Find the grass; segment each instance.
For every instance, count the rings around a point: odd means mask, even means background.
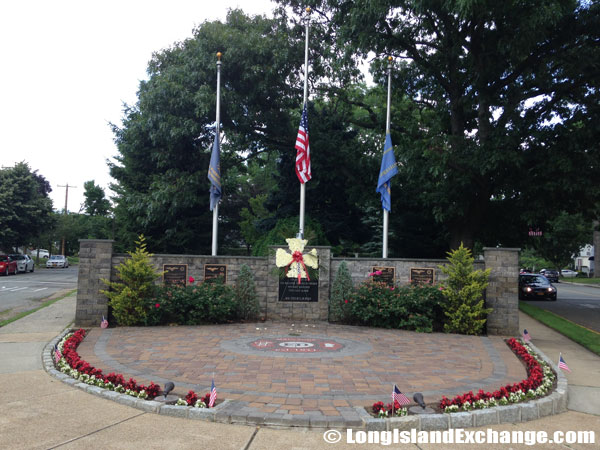
[[[519,302],[519,309],[533,318],[562,334],[575,342],[583,346],[594,353],[600,356],[600,334],[577,324],[555,314],[533,305],[528,304],[523,302]]]
[[[587,284],[596,284],[600,285],[600,278],[580,278],[576,277],[572,278],[565,278],[561,277],[561,281],[564,282],[569,282]]]
[[[43,308],[50,306],[58,301],[63,299],[72,294],[77,290],[75,288],[61,296],[46,302],[39,306],[31,310],[22,312],[11,318],[0,322],[0,328],[11,323],[29,315]]]

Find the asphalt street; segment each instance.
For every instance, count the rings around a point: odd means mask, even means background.
[[[557,302],[542,300],[528,301],[526,302],[552,312],[585,327],[595,331],[600,332],[600,288],[590,287],[562,282],[553,284],[557,289]]]
[[[33,273],[20,273],[16,275],[0,276],[0,320],[5,320],[10,318],[21,312],[33,309],[40,305],[44,300],[69,291],[77,287],[78,266],[72,266],[66,269],[49,269],[37,267]]]

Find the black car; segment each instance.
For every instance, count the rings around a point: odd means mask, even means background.
[[[543,269],[540,273],[541,274],[547,278],[550,282],[559,282],[559,272],[556,270],[547,269]]]
[[[519,274],[519,299],[548,299],[552,301],[557,301],[557,290],[544,275],[532,274]]]

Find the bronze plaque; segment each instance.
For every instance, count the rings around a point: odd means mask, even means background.
[[[409,280],[411,284],[434,284],[435,280],[434,276],[435,274],[435,268],[410,268],[410,278]]]
[[[163,285],[173,285],[186,286],[187,280],[187,274],[188,264],[163,264]]]
[[[221,277],[223,278],[223,283],[227,283],[227,265],[223,264],[205,264],[204,269],[204,281]]]
[[[378,282],[382,282],[386,283],[386,285],[390,286],[394,286],[395,280],[395,267],[391,267],[374,266],[372,269],[372,273],[381,272],[381,274],[377,275],[373,275],[373,279]]]

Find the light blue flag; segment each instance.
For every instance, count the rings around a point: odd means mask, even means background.
[[[388,211],[391,211],[391,178],[398,173],[397,167],[390,134],[388,133],[386,137],[380,172],[376,191],[380,193],[381,195],[382,208]]]
[[[208,173],[208,178],[211,182],[210,195],[210,210],[212,211],[221,199],[222,194],[221,187],[220,164],[220,158],[219,137],[217,133],[214,140]]]

